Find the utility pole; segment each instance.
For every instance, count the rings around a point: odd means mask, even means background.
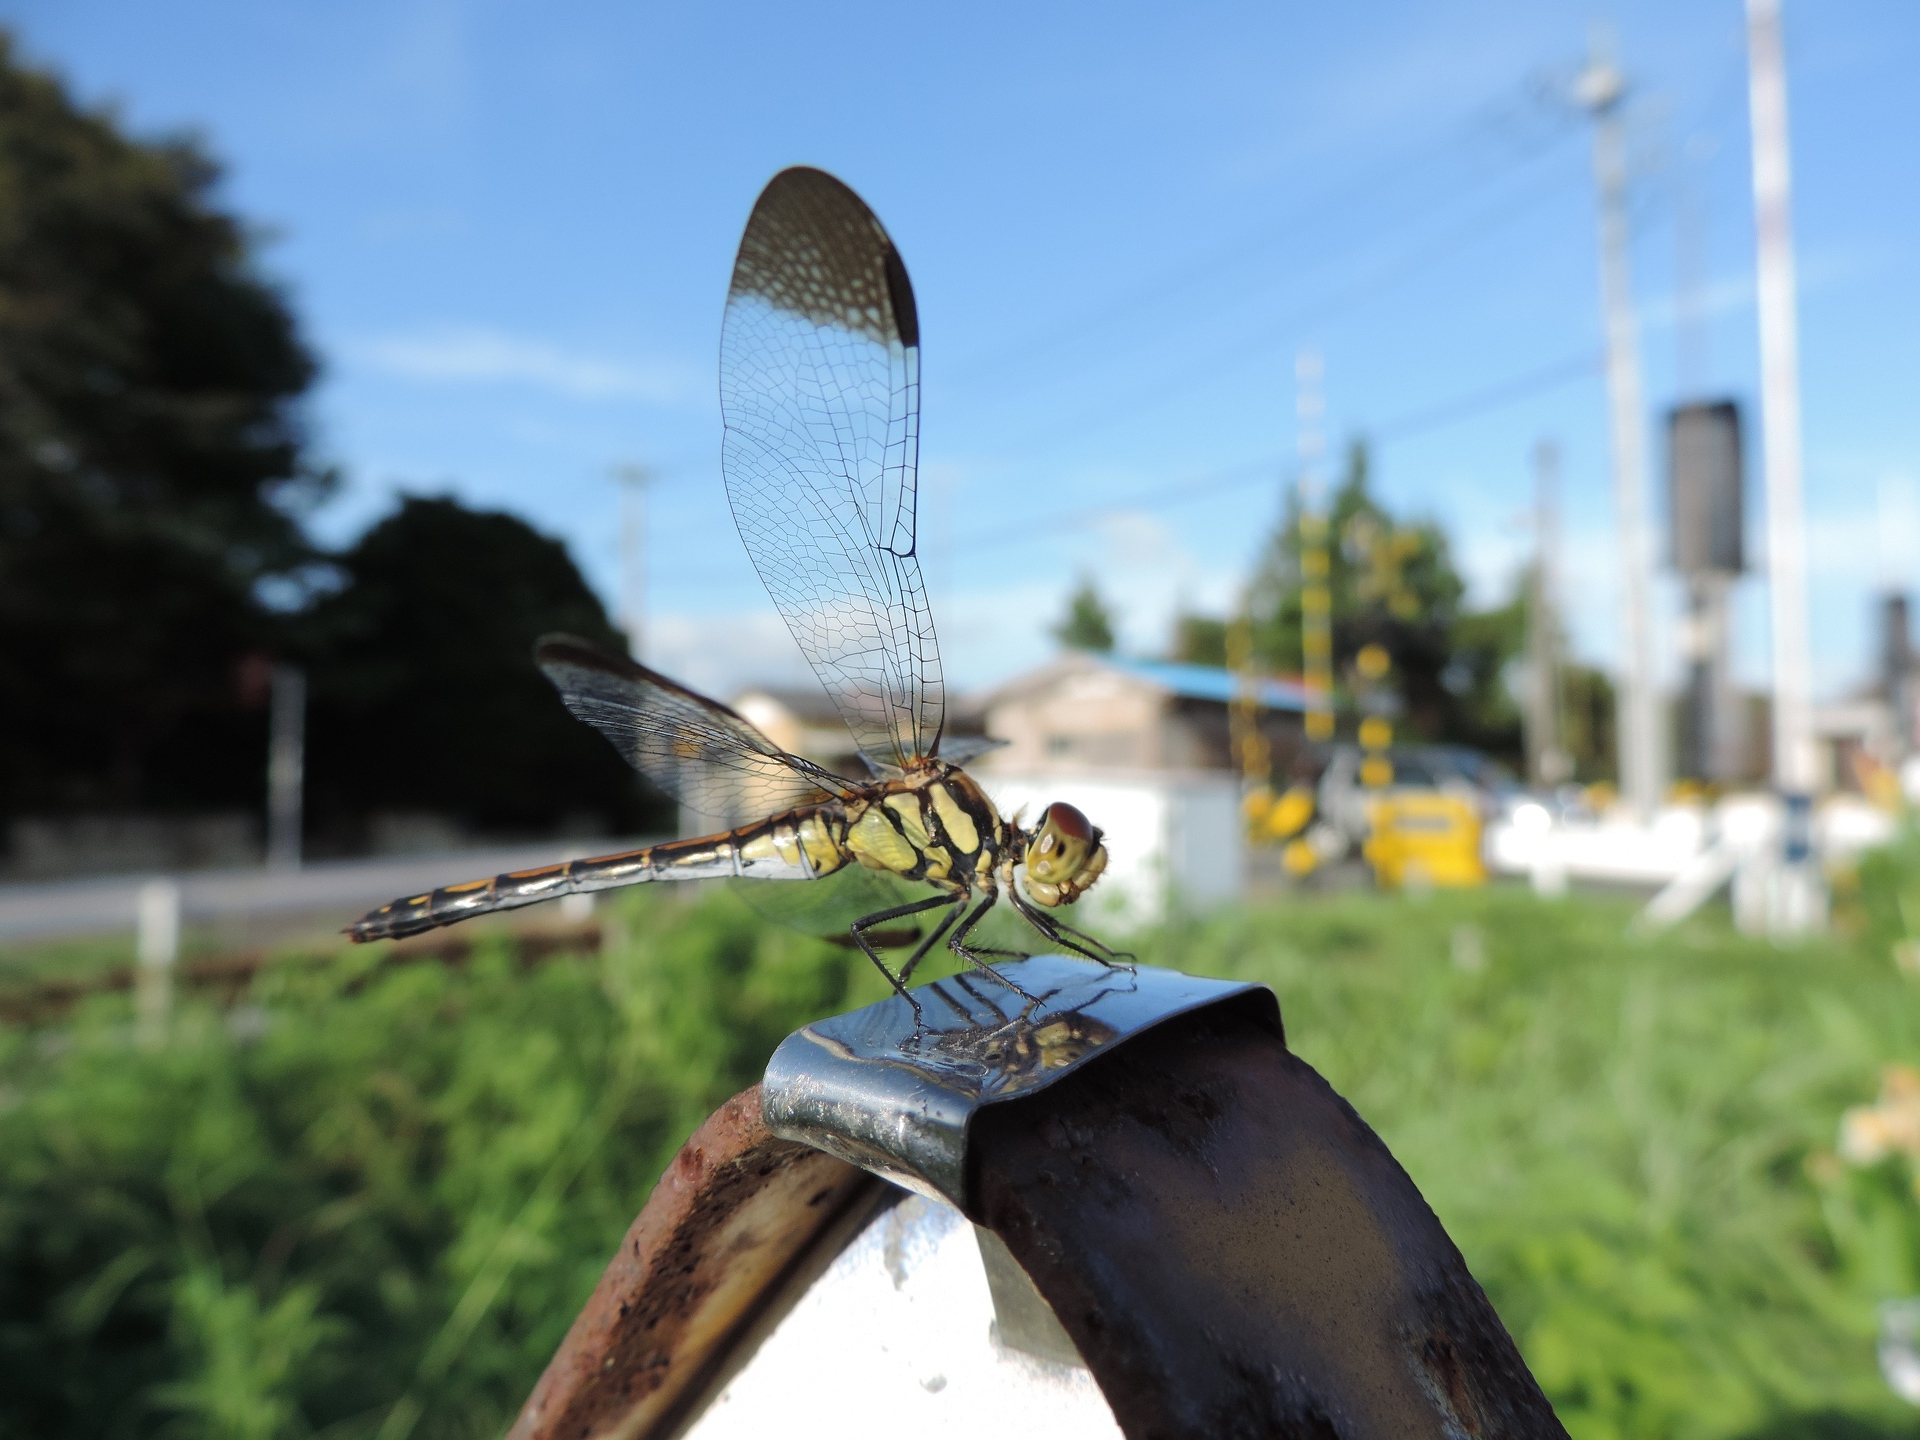
[[[290,664],[275,664],[271,670],[269,724],[267,865],[272,870],[298,870],[302,865],[302,846],[305,732],[307,685],[304,671]]]
[[[1525,732],[1529,777],[1536,785],[1560,785],[1572,775],[1572,765],[1560,742],[1560,668],[1557,600],[1559,575],[1558,493],[1559,451],[1551,441],[1542,441],[1535,449],[1535,503],[1536,553],[1528,610],[1528,681],[1526,689]]]
[[[1298,353],[1295,364],[1297,447],[1299,463],[1300,558],[1302,574],[1303,678],[1309,699],[1304,729],[1309,740],[1326,741],[1334,736],[1329,524],[1320,470],[1324,450],[1323,425],[1323,363],[1318,353],[1309,349]]]
[[[656,477],[651,468],[637,464],[624,464],[614,468],[614,477],[622,488],[620,615],[619,620],[627,636],[629,653],[634,660],[644,660],[645,568],[645,489]]]
[[[1621,567],[1621,679],[1618,698],[1619,763],[1623,800],[1642,823],[1652,820],[1662,793],[1660,726],[1654,675],[1650,611],[1652,561],[1643,398],[1629,260],[1629,227],[1626,209],[1627,170],[1621,108],[1626,89],[1624,76],[1599,46],[1576,82],[1575,95],[1595,119],[1595,168],[1599,197],[1601,283],[1606,336],[1607,372]]]
[[[1756,273],[1760,351],[1773,687],[1772,716],[1774,781],[1786,808],[1783,879],[1776,903],[1770,906],[1770,925],[1777,931],[1801,931],[1820,923],[1825,890],[1811,853],[1811,800],[1818,779],[1811,710],[1811,673],[1802,481],[1802,456],[1786,85],[1778,0],[1747,0],[1751,145],[1757,240]]]

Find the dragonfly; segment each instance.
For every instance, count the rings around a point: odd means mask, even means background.
[[[940,942],[962,961],[999,978],[991,963],[1019,953],[977,944],[973,933],[1002,896],[1049,945],[1112,967],[1126,958],[1060,917],[1100,878],[1109,860],[1101,829],[1070,803],[1052,802],[1031,822],[1003,815],[963,765],[994,743],[945,735],[946,705],[939,650],[916,544],[921,332],[913,289],[898,251],[877,217],[849,186],[821,170],[797,166],[774,176],[757,200],[739,247],[722,323],[723,482],[739,535],[778,612],[843,718],[869,774],[847,777],[780,748],[738,712],[639,663],[564,634],[541,639],[534,658],[572,714],[601,733],[641,774],[692,811],[714,817],[765,816],[722,832],[455,884],[386,904],[348,927],[354,942],[401,938],[488,913],[639,883],[717,878],[832,883],[834,877],[877,872],[931,892],[852,919],[848,934],[902,996],[916,968]],[[897,972],[881,954],[882,927],[925,915],[930,922]]]

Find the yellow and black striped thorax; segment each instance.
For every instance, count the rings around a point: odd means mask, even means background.
[[[971,885],[975,878],[990,874],[1006,850],[1008,831],[993,803],[970,777],[954,767],[939,764],[876,788],[871,797],[845,802],[845,847],[862,865],[912,879]]]

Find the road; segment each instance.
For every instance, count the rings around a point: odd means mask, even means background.
[[[136,926],[140,891],[152,879],[171,879],[180,886],[182,922],[267,919],[299,915],[338,914],[342,925],[385,901],[456,882],[591,854],[612,853],[650,843],[645,839],[599,841],[588,845],[574,841],[317,863],[296,871],[238,870],[188,872],[170,876],[143,874],[0,886],[0,942],[132,931]]]

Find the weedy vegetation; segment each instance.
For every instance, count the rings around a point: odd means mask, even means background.
[[[0,1432],[19,1435],[373,1439],[493,1436],[505,1428],[677,1144],[718,1102],[756,1079],[772,1046],[798,1023],[879,997],[880,981],[860,956],[768,924],[727,893],[697,899],[636,892],[602,909],[624,940],[598,953],[523,963],[505,933],[485,940],[464,965],[383,963],[378,952],[266,968],[236,1007],[186,1002],[161,1049],[136,1044],[127,996],[99,996],[57,1024],[0,1030]],[[1879,1378],[1873,1354],[1877,1304],[1920,1291],[1920,1205],[1905,1161],[1852,1169],[1832,1154],[1840,1113],[1874,1094],[1882,1065],[1920,1060],[1920,994],[1889,956],[1920,916],[1920,841],[1871,860],[1833,938],[1788,949],[1736,936],[1711,916],[1653,942],[1623,939],[1627,907],[1597,900],[1539,901],[1524,892],[1277,899],[1141,938],[1143,961],[1264,980],[1279,992],[1291,1042],[1378,1128],[1458,1241],[1576,1440],[1627,1437],[1893,1436],[1920,1429]]]

